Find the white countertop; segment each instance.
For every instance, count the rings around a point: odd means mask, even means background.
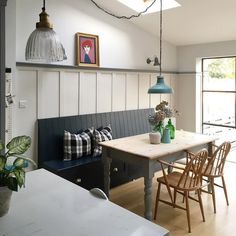
[[[169,235],[167,230],[107,200],[101,199],[94,196],[86,190],[74,184],[43,169],[28,172],[26,176],[26,187],[17,192],[13,192],[10,209],[6,216],[0,217],[0,236],[91,236],[150,236]]]

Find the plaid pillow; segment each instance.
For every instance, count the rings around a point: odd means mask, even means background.
[[[99,142],[108,141],[108,140],[112,140],[112,132],[111,127],[109,124],[106,128],[105,126],[101,131],[99,131],[95,129],[94,132],[94,146],[93,155],[94,157],[98,156],[102,154],[102,148],[99,144]]]
[[[92,154],[92,150],[91,145],[94,129],[95,128],[90,128],[79,134],[73,134],[67,131],[64,131],[64,160],[69,160],[76,159],[80,157],[90,155]]]

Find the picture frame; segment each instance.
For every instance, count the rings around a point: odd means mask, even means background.
[[[92,67],[99,67],[99,37],[100,36],[91,34],[83,33],[78,32],[77,34],[76,32],[76,40],[77,60],[77,65],[81,66]]]

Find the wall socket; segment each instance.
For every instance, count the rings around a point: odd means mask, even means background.
[[[27,107],[27,100],[20,100],[19,103],[19,108],[22,108],[20,109],[25,108]]]

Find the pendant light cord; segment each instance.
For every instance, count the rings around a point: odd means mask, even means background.
[[[45,11],[45,0],[43,0],[43,6],[42,10]]]
[[[160,57],[160,63],[159,61],[160,65],[160,77],[162,73],[162,0],[160,0],[160,55],[159,59]]]
[[[119,16],[106,10],[97,4],[94,0],[90,0],[95,6],[107,14],[108,14],[119,19],[129,19],[127,20],[134,18],[134,17],[138,17],[143,14],[147,12],[149,9],[150,8],[153,6],[156,1],[157,0],[153,0],[151,4],[144,10],[135,15],[134,14],[129,16]]]

